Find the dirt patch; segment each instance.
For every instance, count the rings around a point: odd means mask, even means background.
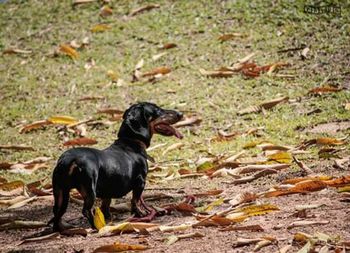
[[[334,134],[340,131],[344,131],[345,130],[350,129],[350,121],[342,121],[338,122],[332,122],[319,124],[311,128],[306,129],[305,131],[311,133],[323,133]]]
[[[305,194],[298,194],[273,198],[263,198],[258,200],[260,204],[269,203],[279,207],[279,211],[264,215],[252,217],[236,225],[259,225],[265,230],[261,232],[229,231],[221,231],[222,227],[202,227],[194,228],[181,232],[172,233],[152,232],[149,236],[136,233],[102,237],[96,232],[90,231],[86,237],[80,236],[62,236],[45,242],[20,244],[24,237],[34,236],[43,231],[51,228],[0,231],[0,246],[3,252],[92,252],[96,247],[117,242],[133,244],[141,244],[150,248],[144,252],[249,252],[254,249],[255,244],[238,248],[233,248],[234,242],[239,238],[259,238],[265,236],[273,237],[277,239],[276,243],[261,249],[259,252],[274,252],[286,245],[292,245],[291,251],[295,252],[303,246],[292,242],[295,232],[301,232],[312,234],[319,232],[325,233],[334,237],[338,236],[341,240],[350,241],[349,203],[340,201],[343,196],[330,187],[321,191]],[[1,211],[1,216],[14,216],[18,219],[44,221],[48,221],[52,216],[52,209],[53,200],[45,199],[31,203],[19,209]],[[236,185],[227,184],[228,178],[213,179],[225,190],[220,197],[229,199],[242,192],[262,192],[277,184],[281,175],[271,177],[261,178],[252,184]],[[204,182],[192,184],[194,181],[187,179],[183,179],[168,183],[171,189],[173,184],[178,184],[177,188],[161,191],[164,193],[177,195],[182,192],[190,193],[202,192],[206,188]],[[81,213],[82,206],[71,202],[64,219],[75,226],[89,228],[88,223]],[[175,212],[170,215],[155,218],[154,223],[165,225],[178,225],[195,221],[194,216],[184,216],[180,213]],[[186,233],[198,232],[206,236],[202,238],[184,239],[168,246],[164,240],[171,235],[188,234]],[[314,220],[328,221],[328,224],[293,228],[287,228],[291,223],[299,220]],[[296,205],[317,205],[321,207],[307,210],[304,218],[297,218],[293,216],[297,212]],[[150,204],[160,206],[170,202],[180,202],[181,198],[172,200],[166,199],[158,201],[149,201]],[[129,217],[129,213],[115,213],[113,222],[117,223]],[[195,205],[199,205],[219,198],[215,196],[196,199]],[[296,176],[295,171],[283,172],[283,178],[292,178]],[[317,171],[330,171],[330,167],[323,167],[322,164],[317,164]],[[218,211],[227,208],[230,204],[224,204],[213,211]],[[334,175],[340,175],[344,173],[334,170]],[[130,201],[126,198],[118,200],[118,202]],[[146,190],[147,194],[156,192]]]

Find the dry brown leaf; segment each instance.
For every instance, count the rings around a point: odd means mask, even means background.
[[[229,203],[232,207],[237,206],[243,203],[247,203],[255,201],[258,197],[255,193],[245,192],[244,192],[237,195],[232,199],[229,202]]]
[[[44,126],[51,125],[52,123],[50,121],[46,120],[40,120],[42,121],[37,121],[23,126],[23,127],[20,128],[19,132],[22,133],[26,133],[36,129],[41,128]]]
[[[230,70],[221,69],[217,70],[206,70],[201,68],[199,71],[202,75],[210,77],[219,78],[223,77],[224,78],[230,77],[234,75],[236,73]]]
[[[191,228],[192,226],[189,224],[180,224],[182,225],[169,226],[163,225],[159,226],[159,229],[160,231],[165,233],[166,232],[175,232],[184,231]]]
[[[98,0],[73,0],[72,4],[74,8],[76,5],[77,5],[89,3],[95,2]]]
[[[76,60],[79,58],[79,55],[77,51],[69,45],[65,44],[61,44],[59,47],[59,51],[69,56],[71,59]]]
[[[219,189],[215,189],[213,190],[209,190],[205,192],[192,194],[193,196],[198,197],[214,196],[221,194],[224,191]]]
[[[196,233],[185,234],[177,235],[172,235],[166,238],[167,242],[167,244],[168,246],[172,244],[181,239],[192,238],[201,238],[206,236],[198,232],[194,232]]]
[[[268,240],[264,239],[264,240],[259,241],[256,245],[253,250],[253,252],[257,252],[258,251],[262,248],[267,246],[273,243],[275,241],[273,240]]]
[[[333,187],[337,187],[344,186],[350,184],[350,177],[349,175],[347,176],[342,176],[342,177],[331,180],[324,181],[327,186]]]
[[[107,17],[113,14],[113,10],[108,6],[103,6],[100,11],[100,16],[103,17]]]
[[[181,142],[177,142],[179,143],[175,143],[171,145],[164,150],[162,154],[163,156],[167,153],[174,150],[179,149],[180,149],[185,146],[185,144]]]
[[[232,33],[228,34],[224,34],[222,35],[217,39],[223,42],[226,41],[231,40],[237,37],[243,37],[244,35],[240,33]]]
[[[165,75],[171,72],[171,69],[167,67],[162,66],[164,67],[159,67],[149,71],[142,74],[141,73],[141,77],[150,77],[158,75]]]
[[[0,231],[16,229],[31,229],[45,227],[47,226],[47,222],[33,221],[28,221],[16,220],[14,221],[0,225]]]
[[[257,243],[265,239],[259,238],[238,238],[235,242],[234,240],[232,247],[235,248],[244,246]]]
[[[259,225],[248,225],[244,226],[229,226],[225,228],[220,229],[220,231],[245,231],[258,232],[262,232],[265,230]]]
[[[311,94],[322,95],[320,94],[329,93],[338,92],[342,90],[342,88],[338,88],[330,86],[324,86],[322,87],[317,87],[312,89],[307,93]]]
[[[63,230],[61,233],[63,235],[69,236],[80,235],[86,237],[88,233],[88,231],[86,229],[77,227],[78,228],[72,228]]]
[[[296,184],[303,181],[324,181],[332,179],[332,177],[330,176],[325,176],[321,175],[319,176],[315,176],[301,177],[289,179],[283,181],[282,183],[285,184]]]
[[[36,195],[35,197],[34,195],[33,197],[27,198],[10,206],[9,205],[8,209],[16,209],[22,207],[28,203],[29,203],[37,199]]]
[[[24,145],[0,145],[0,150],[3,149],[13,150],[17,151],[24,150],[34,151],[35,149],[33,147]],[[0,168],[1,170],[1,165]]]
[[[56,232],[52,233],[45,235],[37,237],[29,238],[25,239],[18,244],[19,245],[23,245],[21,244],[36,242],[36,243],[40,242],[47,241],[55,239],[58,239],[60,234],[59,232]]]
[[[173,43],[167,43],[163,45],[159,48],[162,49],[169,49],[177,47],[177,44]]]
[[[111,29],[111,26],[106,24],[96,24],[98,25],[94,25],[91,29],[91,32],[95,33],[102,32],[106,31]]]
[[[268,101],[261,103],[260,106],[265,109],[270,109],[280,103],[287,102],[289,99],[289,97],[281,97]]]
[[[173,125],[173,126],[177,128],[185,126],[197,125],[201,123],[202,122],[202,118],[201,117],[196,115],[191,115],[193,116],[185,116],[183,120],[180,121]]]
[[[293,156],[293,159],[300,168],[307,174],[313,174],[313,171],[304,163]]]
[[[116,252],[133,251],[139,251],[148,249],[148,247],[143,245],[136,245],[126,244],[118,242],[113,243],[115,244],[105,245],[97,248],[93,251],[94,253],[101,252]]]
[[[237,179],[234,180],[229,182],[231,184],[241,184],[253,181],[261,177],[268,175],[277,173],[279,171],[272,169],[265,169],[263,170],[258,172],[252,175],[244,177]]]
[[[77,138],[69,140],[63,143],[63,146],[80,146],[93,145],[99,143],[94,139],[93,139],[85,137],[79,137],[81,138]]]
[[[349,102],[344,105],[344,109],[348,111],[350,110],[350,103]]]
[[[317,225],[325,225],[330,223],[329,221],[325,220],[314,221],[306,220],[300,220],[302,221],[297,221],[293,222],[287,227],[288,229],[298,227],[310,226]]]
[[[275,197],[285,195],[293,194],[304,193],[322,190],[323,189],[327,187],[327,185],[324,181],[316,180],[307,180],[297,183],[295,186],[285,190],[278,190],[270,192],[265,193],[265,197]]]
[[[131,17],[141,13],[145,11],[148,11],[156,8],[160,8],[160,5],[158,4],[149,4],[145,6],[143,6],[141,7],[131,11],[129,15]]]
[[[97,100],[101,100],[105,98],[103,96],[99,96],[97,95],[95,96],[84,96],[78,99],[78,101],[84,101]]]
[[[9,192],[16,189],[21,188],[23,188],[24,184],[23,181],[18,180],[16,181],[8,182],[1,184],[0,185],[0,190],[3,191]]]
[[[33,52],[29,50],[25,50],[16,48],[7,48],[9,49],[5,49],[3,52],[3,54],[30,54]]]

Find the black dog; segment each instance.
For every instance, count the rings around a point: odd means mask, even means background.
[[[55,231],[62,231],[64,228],[60,219],[66,211],[69,200],[69,193],[72,188],[76,188],[83,197],[84,202],[82,214],[88,218],[90,225],[94,228],[92,208],[97,197],[102,199],[102,204],[101,209],[107,219],[110,217],[109,208],[112,198],[122,197],[131,191],[133,192],[131,203],[132,211],[138,217],[144,217],[152,219],[156,213],[154,209],[149,208],[144,202],[142,198],[142,193],[144,189],[146,177],[148,170],[146,148],[149,147],[153,133],[181,138],[183,137],[176,129],[171,126],[182,118],[182,113],[171,110],[165,110],[151,103],[144,102],[132,106],[123,114],[123,121],[118,134],[118,139],[109,147],[103,150],[99,150],[91,148],[73,148],[63,153],[59,159],[53,173],[52,181],[54,197],[53,218],[50,222],[53,222]]]

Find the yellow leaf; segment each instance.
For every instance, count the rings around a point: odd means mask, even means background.
[[[107,72],[107,76],[114,82],[116,82],[118,79],[118,74],[112,70],[108,70]]]
[[[68,116],[53,116],[49,118],[48,117],[48,121],[53,124],[60,124],[67,125],[76,124],[78,121],[72,117]]]
[[[113,14],[113,10],[108,6],[104,6],[101,8],[100,15],[100,16],[105,17],[109,16]]]
[[[97,248],[92,252],[116,252],[133,251],[144,250],[148,249],[148,247],[143,245],[133,245],[125,244],[118,242],[114,242],[116,243],[109,245],[105,245]]]
[[[338,192],[350,192],[350,185],[346,185],[348,186],[340,187],[338,190]]]
[[[147,229],[153,227],[158,227],[158,225],[153,223],[133,222],[123,222],[115,225],[107,226],[106,226],[99,230],[99,234],[103,234],[110,233],[118,234],[122,232],[127,233],[135,232],[140,230]]]
[[[91,28],[91,32],[95,33],[107,31],[106,30],[112,29],[110,28],[112,27],[106,24],[98,24],[96,25]]]
[[[0,190],[7,191],[11,191],[18,188],[23,187],[24,185],[23,181],[16,180],[18,181],[7,182],[9,183],[4,183],[0,185]]]
[[[106,226],[106,224],[104,216],[102,212],[99,207],[96,207],[95,210],[94,219],[94,223],[95,227],[99,230],[104,227]]]
[[[61,44],[59,48],[59,52],[60,51],[65,54],[69,56],[74,60],[78,59],[79,57],[79,55],[77,51],[70,46],[66,44]]]
[[[279,163],[283,163],[290,164],[292,160],[292,155],[290,153],[286,152],[277,152],[279,153],[272,154],[267,156],[269,161],[274,161]]]
[[[163,67],[156,68],[152,70],[151,70],[148,72],[142,74],[142,77],[146,77],[151,76],[159,75],[159,74],[163,75],[167,74],[171,72],[171,69],[167,67],[163,66]]]
[[[277,211],[280,209],[276,206],[271,204],[263,204],[259,205],[252,205],[238,209],[237,212],[241,212],[245,214],[244,215],[249,217],[252,216],[261,215],[269,213],[270,212]]]
[[[219,206],[223,204],[224,200],[223,198],[220,198],[212,202],[207,205],[200,207],[196,208],[196,211],[201,212],[210,212],[214,207]]]
[[[319,145],[341,145],[345,144],[345,142],[341,140],[333,138],[317,138],[316,140],[316,144]]]

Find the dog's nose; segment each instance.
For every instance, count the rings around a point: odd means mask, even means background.
[[[183,113],[181,112],[177,112],[177,116],[180,120],[183,116]]]

